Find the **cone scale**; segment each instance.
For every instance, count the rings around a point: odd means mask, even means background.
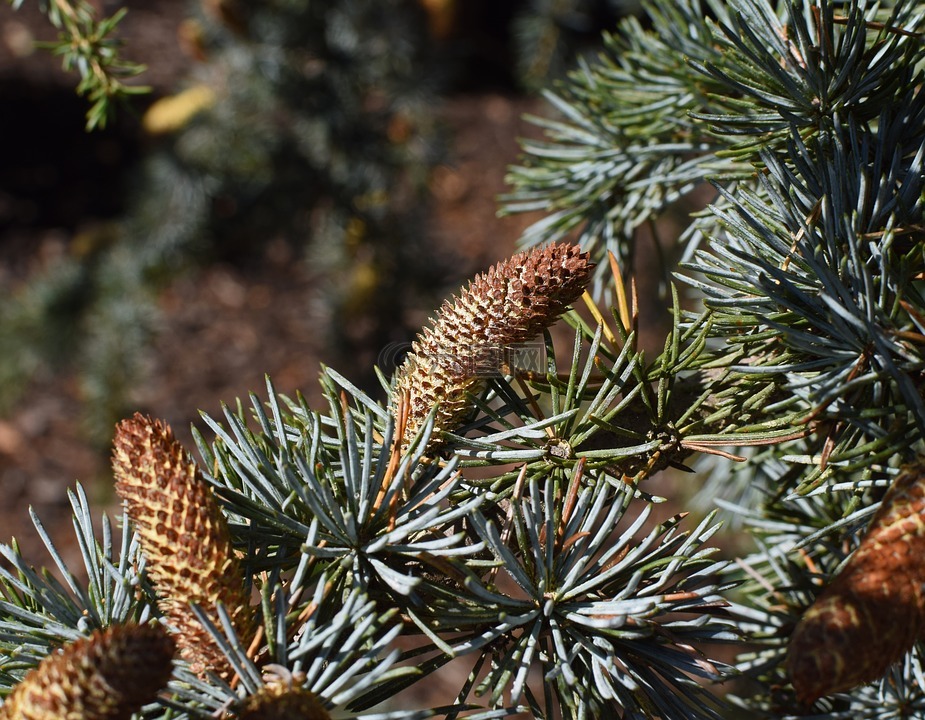
[[[91,636],[77,640],[50,654],[18,684],[0,709],[0,720],[127,720],[145,704],[154,701],[171,676],[175,644],[162,626],[123,625],[96,631]]]
[[[804,614],[796,627],[789,646],[787,668],[799,701],[809,704],[824,696],[879,679],[910,650],[925,628],[925,465],[905,469],[889,489],[860,544],[843,569]]]

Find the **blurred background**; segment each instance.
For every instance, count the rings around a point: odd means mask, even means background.
[[[25,507],[33,506],[54,535],[71,536],[66,488],[80,481],[99,505],[110,504],[109,443],[114,422],[138,410],[165,419],[189,448],[199,409],[213,415],[251,390],[263,396],[267,373],[283,395],[301,392],[316,404],[319,363],[329,364],[368,391],[382,395],[372,365],[390,375],[398,354],[441,301],[470,276],[515,251],[516,238],[533,217],[496,218],[506,168],[518,158],[517,138],[539,133],[522,119],[525,113],[549,114],[538,92],[599,46],[601,34],[634,6],[615,0],[285,0],[140,0],[91,3],[100,18],[128,8],[116,32],[124,56],[147,67],[134,83],[150,86],[151,93],[130,97],[103,130],[85,131],[88,102],[75,93],[79,75],[61,69],[61,58],[35,46],[58,35],[34,0],[16,9],[0,3],[0,478],[2,535],[37,542]]]

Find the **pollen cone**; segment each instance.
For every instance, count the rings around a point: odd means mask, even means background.
[[[147,569],[159,595],[159,607],[178,632],[176,637],[181,656],[188,661],[193,672],[202,675],[208,670],[227,677],[231,672],[223,653],[197,619],[189,604],[196,603],[220,626],[215,607],[220,600],[231,615],[236,631],[245,641],[249,640],[252,615],[241,569],[233,552],[230,530],[213,493],[196,465],[177,441],[166,423],[137,415],[118,424],[114,442],[113,462],[117,493],[123,499],[148,560]]]
[[[484,273],[477,275],[458,296],[445,302],[429,326],[420,333],[403,365],[398,369],[392,401],[393,408],[397,408],[403,395],[408,395],[410,408],[403,441],[409,442],[419,430],[433,407],[438,406],[433,437],[443,430],[453,431],[469,413],[467,394],[476,392],[486,376],[501,372],[505,365],[516,364],[518,344],[531,340],[556,321],[569,305],[581,295],[589,281],[593,265],[577,245],[558,244],[518,254],[497,264]]]
[[[97,631],[88,637],[77,640],[50,654],[18,684],[0,709],[0,720],[68,720],[75,717],[84,720],[127,720],[144,705],[156,699],[158,693],[167,683],[171,674],[175,644],[162,626],[124,625]]]

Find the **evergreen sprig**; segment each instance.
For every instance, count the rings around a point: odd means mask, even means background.
[[[791,167],[772,154],[763,154],[768,172],[759,195],[742,190],[735,196],[725,193],[731,211],[716,211],[724,233],[723,241],[712,243],[713,253],[700,252],[690,268],[712,279],[710,286],[698,283],[717,310],[715,321],[729,328],[750,358],[749,370],[789,375],[795,391],[818,412],[830,407],[840,418],[863,414],[856,422],[869,426],[877,422],[869,411],[879,405],[890,408],[890,416],[879,422],[892,426],[897,408],[906,408],[912,422],[921,427],[925,413],[920,394],[911,380],[923,366],[913,308],[922,306],[921,292],[910,270],[920,261],[920,249],[903,238],[920,221],[917,205],[922,185],[923,146],[902,148],[889,159],[875,156],[871,138],[852,127],[831,132],[826,141],[839,160],[828,159],[818,141],[810,141],[812,151],[795,136],[790,147]],[[742,331],[744,322],[769,331],[752,337]],[[848,162],[848,158],[871,158],[870,167]],[[889,113],[882,114],[883,128],[890,130]],[[734,273],[727,269],[730,262],[736,263]]]
[[[142,716],[165,719],[294,709],[313,720],[344,710],[368,718],[494,718],[526,712],[537,718],[717,718],[741,710],[764,718],[905,718],[924,702],[920,647],[904,636],[880,656],[870,642],[846,649],[871,673],[799,678],[801,660],[827,658],[845,670],[844,626],[836,619],[880,572],[878,617],[851,616],[851,632],[875,633],[892,608],[905,608],[909,629],[925,622],[920,601],[920,475],[908,473],[925,449],[922,399],[925,308],[921,231],[924,144],[919,3],[733,0],[726,4],[651,0],[651,31],[630,20],[610,42],[610,58],[573,76],[557,101],[566,118],[548,125],[559,138],[534,148],[515,202],[551,204],[551,215],[523,237],[526,245],[582,234],[598,262],[596,292],[578,297],[586,277],[528,334],[500,338],[520,350],[448,399],[435,393],[412,408],[407,377],[424,384],[427,353],[460,352],[451,329],[441,327],[416,349],[410,373],[382,379],[380,399],[329,368],[322,372],[323,407],[277,396],[268,380],[266,397],[229,409],[197,436],[203,482],[228,518],[229,545],[254,593],[255,637],[243,637],[233,620],[237,608],[190,606],[236,678],[199,674],[181,661],[167,690]],[[14,547],[3,551],[16,570],[2,575],[0,679],[4,692],[51,649],[112,620],[158,612],[126,534],[121,555],[84,553],[99,589],[91,593],[55,557],[68,588],[30,569]],[[634,228],[663,214],[672,197],[710,177],[716,201],[687,224],[683,265],[667,267],[684,285],[669,284],[672,319],[660,351],[645,353],[631,244]],[[531,303],[489,304],[523,279],[508,261],[471,286],[465,316],[529,319]],[[379,707],[454,663],[469,668],[455,696],[438,707],[381,713]],[[703,515],[668,510],[655,476],[684,470]],[[713,507],[734,518],[739,534],[723,538],[734,563],[715,558],[720,528]],[[823,640],[806,656],[801,623]],[[732,644],[732,662],[715,659],[717,642]],[[556,297],[558,285],[540,283],[529,291]],[[88,520],[80,525],[86,548],[96,547]],[[143,589],[136,601],[116,591],[126,585]],[[735,695],[725,696],[723,682],[737,678]],[[117,611],[95,607],[118,595]]]
[[[100,18],[92,4],[83,0],[52,0],[39,6],[50,22],[60,33],[57,41],[41,44],[62,58],[64,70],[76,70],[81,78],[76,92],[90,101],[91,105],[86,114],[86,129],[91,130],[104,128],[114,115],[117,101],[136,95],[150,93],[150,87],[125,83],[145,72],[145,66],[125,59],[120,53],[122,42],[114,36],[128,9],[122,7],[109,17]],[[23,0],[8,0],[15,10],[23,4]]]
[[[508,175],[514,190],[502,200],[505,213],[542,211],[547,215],[525,231],[520,241],[527,247],[576,234],[579,241],[600,262],[611,250],[626,269],[632,268],[634,231],[665,213],[677,199],[710,178],[729,188],[754,185],[762,149],[788,158],[782,147],[796,131],[805,140],[820,133],[827,136],[834,123],[876,123],[885,109],[908,103],[922,49],[918,40],[923,14],[914,2],[898,2],[888,9],[866,2],[849,3],[847,11],[834,2],[773,4],[766,0],[727,4],[654,0],[644,5],[653,27],[646,31],[634,17],[623,21],[617,33],[605,37],[604,51],[595,64],[586,64],[548,98],[561,119],[533,119],[546,133],[546,142],[525,141],[523,163]],[[716,226],[708,217],[681,237],[689,254]],[[918,115],[914,108],[909,115],[902,111],[903,123]]]
[[[596,63],[583,63],[555,93],[545,93],[560,119],[530,118],[546,132],[546,142],[524,141],[524,164],[511,170],[508,179],[515,189],[502,200],[504,213],[543,211],[547,216],[528,227],[520,240],[528,246],[566,237],[575,230],[578,241],[598,262],[599,277],[604,277],[606,251],[614,252],[624,267],[631,267],[633,230],[650,220],[712,173],[747,173],[747,169],[716,157],[726,144],[689,116],[695,110],[703,110],[715,98],[722,98],[721,86],[713,78],[693,76],[688,65],[689,57],[705,60],[715,54],[712,25],[699,2],[684,1],[679,3],[658,1],[646,4],[655,24],[652,32],[645,31],[636,17],[622,21],[619,33],[604,36],[604,50]],[[708,8],[721,17],[727,12],[721,3],[710,3]]]
[[[9,545],[0,545],[0,554],[9,565],[0,566],[0,671],[6,683],[21,678],[21,671],[33,667],[54,648],[96,630],[127,623],[144,624],[153,614],[153,595],[144,573],[145,560],[125,518],[120,532],[114,534],[110,519],[104,514],[98,531],[94,526],[90,504],[82,486],[77,485],[76,490],[68,493],[72,508],[76,547],[80,550],[83,567],[76,572],[71,570],[37,515],[31,511],[33,523],[51,558],[54,570],[33,567],[23,556],[15,540]]]
[[[662,354],[645,373],[661,389],[684,383],[693,393],[680,424],[668,402],[635,403],[646,410],[644,425],[675,438],[675,463],[696,452],[707,453],[690,466],[711,476],[697,500],[704,506],[719,504],[757,546],[740,558],[742,585],[731,594],[738,629],[764,649],[742,654],[739,667],[761,686],[740,702],[768,716],[846,717],[850,707],[869,717],[900,715],[917,702],[914,652],[885,677],[879,711],[870,705],[871,686],[800,704],[788,689],[786,638],[801,615],[841,572],[899,467],[915,461],[923,450],[921,337],[922,87],[921,3],[740,0],[726,4],[646,2],[651,31],[631,19],[610,39],[599,62],[581,67],[551,98],[559,119],[538,121],[547,131],[546,143],[526,143],[524,165],[512,170],[513,192],[505,199],[507,211],[542,210],[546,214],[521,237],[525,246],[576,235],[598,261],[597,297],[607,289],[604,259],[610,250],[629,278],[637,228],[664,215],[676,195],[708,179],[717,191],[711,206],[690,220],[678,239],[689,303],[704,303],[706,311],[675,312],[675,327]],[[669,361],[672,344],[696,359],[683,373]],[[639,420],[630,402],[614,418]],[[700,340],[685,348],[684,332]]]

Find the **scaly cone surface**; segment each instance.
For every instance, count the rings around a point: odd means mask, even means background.
[[[91,636],[77,640],[50,654],[18,684],[0,709],[0,720],[129,720],[133,713],[154,700],[170,679],[175,643],[162,626],[140,625],[122,625],[96,631]]]
[[[316,696],[304,688],[294,687],[281,683],[273,683],[265,686],[246,699],[238,715],[239,720],[330,720],[330,715]]]
[[[182,657],[189,662],[192,671],[201,675],[208,670],[227,677],[231,672],[223,653],[195,615],[189,604],[197,603],[218,626],[216,603],[222,602],[230,614],[240,637],[249,639],[252,617],[248,595],[245,590],[243,573],[233,552],[230,530],[213,493],[197,466],[175,439],[169,426],[136,413],[134,417],[118,424],[114,441],[113,462],[117,493],[125,501],[128,514],[140,537],[141,546],[148,559],[147,569],[159,595],[159,606],[171,625],[177,629],[177,643]]]
[[[555,322],[571,303],[579,297],[590,280],[593,265],[577,245],[557,244],[515,255],[478,275],[458,295],[445,302],[429,326],[420,333],[403,365],[398,369],[392,400],[393,409],[398,407],[404,394],[409,397],[409,414],[404,436],[405,444],[412,440],[434,407],[438,406],[431,449],[438,444],[439,431],[455,429],[469,412],[468,394],[477,392],[486,375],[499,372],[510,352],[510,346],[529,341]]]
[[[824,696],[876,680],[907,653],[925,628],[925,465],[906,468],[889,489],[860,544],[843,569],[803,615],[791,638],[788,657],[788,671],[799,701],[809,704]]]

